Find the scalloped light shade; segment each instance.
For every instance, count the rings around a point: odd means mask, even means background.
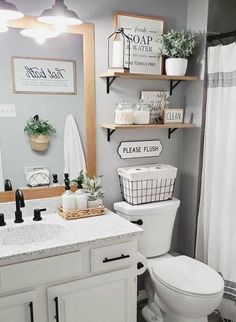
[[[7,2],[4,0],[0,0],[0,20],[5,20],[3,21],[19,19],[23,17],[25,15],[21,12],[20,12],[14,4]]]

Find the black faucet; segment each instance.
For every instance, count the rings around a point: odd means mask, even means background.
[[[25,220],[22,219],[22,213],[20,209],[21,207],[25,207],[24,197],[23,194],[22,190],[18,189],[17,189],[15,193],[16,210],[15,213],[15,221],[13,222],[17,223],[21,223]]]

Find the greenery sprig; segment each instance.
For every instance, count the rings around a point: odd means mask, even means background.
[[[84,174],[84,179],[82,184],[83,190],[84,191],[87,193],[88,193],[88,199],[89,201],[93,201],[99,199],[103,199],[104,197],[104,191],[100,190],[102,189],[101,179],[103,176],[99,175],[101,176],[91,178],[86,174]]]
[[[36,137],[40,135],[50,136],[57,132],[56,131],[54,127],[50,124],[48,120],[44,121],[44,120],[39,119],[38,115],[34,115],[36,116],[32,117],[28,120],[24,129],[24,132],[29,135],[36,136]]]
[[[169,58],[187,58],[193,54],[194,50],[199,42],[199,34],[197,33],[193,33],[182,30],[172,30],[164,34],[163,34],[158,38],[158,42],[160,45],[160,55],[162,55]]]

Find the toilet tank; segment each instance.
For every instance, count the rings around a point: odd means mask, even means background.
[[[180,201],[174,198],[171,200],[165,201],[133,206],[125,202],[118,202],[114,204],[114,208],[117,214],[130,221],[136,224],[139,224],[142,229],[144,229],[144,234],[139,236],[138,247],[139,251],[146,257],[153,257],[161,255],[166,253],[170,250],[173,228],[176,216],[176,214],[180,204]]]

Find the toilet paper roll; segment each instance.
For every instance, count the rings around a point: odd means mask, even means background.
[[[147,258],[140,253],[138,251],[137,258],[137,275],[142,275],[146,270],[148,265]]]

